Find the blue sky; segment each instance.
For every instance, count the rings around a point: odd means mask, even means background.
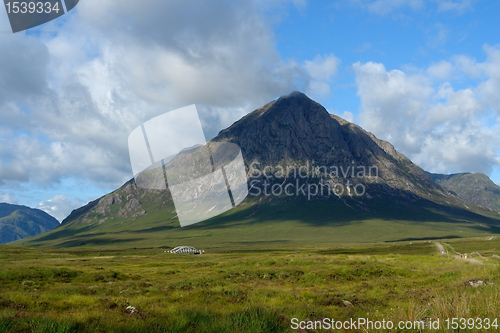
[[[444,61],[450,61],[456,55],[466,55],[483,62],[486,57],[483,47],[485,44],[494,45],[500,43],[499,24],[496,13],[500,13],[500,3],[496,1],[469,1],[470,5],[458,10],[439,11],[438,2],[424,2],[416,10],[407,5],[391,9],[390,3],[405,3],[405,1],[387,1],[387,11],[373,12],[354,1],[337,2],[323,1],[312,1],[302,6],[290,5],[286,15],[274,25],[278,49],[284,58],[302,61],[313,58],[317,55],[333,54],[343,61],[339,67],[339,74],[332,83],[332,95],[323,100],[324,105],[332,109],[358,111],[360,106],[352,68],[352,64],[358,61],[362,63],[370,61],[384,64],[387,69],[405,69],[412,66],[417,70],[424,70],[434,64]],[[456,88],[466,88],[477,84],[477,80],[466,78],[458,78],[453,81]],[[368,4],[376,1],[359,1]]]
[[[302,90],[333,113],[352,121],[386,140],[426,170],[439,173],[484,172],[500,184],[500,81],[500,41],[498,17],[500,2],[481,0],[366,0],[326,1],[247,0],[235,2],[226,0],[177,2],[151,0],[148,7],[135,0],[98,0],[82,0],[73,11],[56,20],[23,33],[11,34],[6,13],[0,10],[0,181],[0,200],[44,209],[61,220],[74,209],[115,189],[132,177],[126,137],[139,124],[165,112],[191,104],[198,106],[207,139],[254,109],[293,90]]]
[[[340,2],[318,1],[291,5],[287,13],[274,25],[278,50],[284,58],[299,61],[305,61],[319,55],[325,56],[332,54],[341,60],[337,73],[330,82],[331,94],[315,98],[332,112],[342,115],[345,110],[353,113],[354,121],[360,123],[359,115],[362,111],[361,98],[357,95],[358,87],[352,65],[357,62],[363,63],[370,62],[383,64],[387,70],[400,70],[408,74],[428,74],[430,67],[444,63],[453,63],[460,55],[484,63],[487,59],[485,47],[497,47],[500,42],[500,25],[496,15],[500,10],[500,2],[494,1],[381,1],[348,1]],[[441,84],[449,82],[455,90],[473,89],[484,81],[484,76],[474,76],[466,75],[453,68],[449,76],[435,80],[432,84],[437,90]],[[475,172],[480,171],[488,173],[496,183],[500,183],[500,171],[497,164],[489,171],[474,169],[465,169],[450,165],[447,170],[440,169],[435,172]],[[485,114],[478,116],[488,127],[493,128],[498,120],[498,110],[485,109]],[[383,133],[375,133],[380,137],[384,137]],[[399,142],[390,141],[397,147]]]

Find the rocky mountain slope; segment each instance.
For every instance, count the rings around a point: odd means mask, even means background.
[[[43,211],[23,206],[15,205],[4,203],[0,203],[0,243],[4,244],[9,242],[44,233],[53,229],[59,226],[59,222],[53,217]]]
[[[311,100],[303,93],[295,92],[287,96],[282,97],[247,115],[228,128],[220,132],[212,141],[219,142],[229,142],[237,144],[241,149],[250,179],[263,193],[263,183],[295,183],[298,177],[300,182],[326,182],[345,184],[347,179],[352,184],[362,183],[366,188],[369,197],[383,197],[387,196],[444,200],[460,204],[460,200],[453,194],[437,185],[426,172],[412,162],[404,155],[396,151],[390,143],[379,139],[360,127],[328,113],[321,105]],[[156,202],[158,210],[172,206],[172,200],[168,191],[159,191],[145,190],[135,185],[134,181],[130,181],[121,188],[126,195],[112,193],[81,209],[73,212],[62,224],[75,220],[84,221],[94,213],[106,219],[111,217],[135,219],[144,215],[152,209],[145,208],[144,201]],[[290,175],[276,174],[282,171],[289,171]],[[358,172],[369,174],[371,169],[371,175],[358,176]],[[294,170],[303,170],[300,176]],[[259,192],[250,190],[250,196]],[[346,188],[342,196],[348,197]],[[315,168],[319,168],[318,174],[314,173]],[[363,201],[364,197],[358,197],[359,202]],[[111,208],[118,209],[115,213]]]
[[[328,113],[324,107],[308,98],[304,93],[293,92],[247,115],[227,129],[220,132],[214,141],[225,141],[234,143],[240,146],[247,165],[257,162],[262,166],[270,166],[275,169],[278,165],[287,165],[302,166],[307,162],[318,167],[334,167],[345,170],[352,167],[357,171],[374,167],[379,172],[377,177],[353,177],[351,172],[344,177],[340,171],[338,178],[350,178],[352,181],[385,185],[391,188],[405,191],[428,198],[434,194],[451,197],[450,193],[436,185],[426,173],[402,154],[396,151],[390,143],[376,138],[373,134],[367,132],[360,127]]]
[[[455,194],[435,183],[428,174],[395,149],[390,143],[380,140],[360,127],[329,113],[320,105],[301,93],[295,92],[277,99],[250,113],[220,133],[211,141],[236,143],[241,149],[247,171],[250,194],[238,207],[212,219],[183,228],[179,227],[175,209],[169,190],[148,190],[138,187],[133,179],[117,190],[75,211],[55,231],[18,243],[28,245],[77,246],[91,245],[108,246],[163,245],[178,239],[194,239],[201,244],[255,242],[297,241],[308,237],[315,241],[349,240],[355,242],[445,236],[454,236],[458,233],[473,234],[496,231],[500,216],[476,207],[469,207]],[[270,191],[288,186],[294,188],[292,196]],[[301,187],[316,191],[297,191]],[[345,231],[349,236],[342,236]]]
[[[456,194],[464,201],[468,203],[488,208],[493,210],[500,211],[500,187],[496,184],[486,175],[482,173],[463,173],[447,175],[429,173],[430,177],[438,184],[450,191]]]

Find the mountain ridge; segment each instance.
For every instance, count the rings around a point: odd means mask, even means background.
[[[330,113],[318,103],[311,100],[304,94],[295,92],[259,107],[219,133],[211,142],[229,142],[237,144],[241,149],[245,163],[251,194],[239,206],[221,215],[191,226],[180,228],[170,190],[148,190],[138,187],[133,180],[127,182],[120,188],[72,212],[56,230],[18,243],[23,245],[80,246],[132,246],[143,244],[163,246],[167,243],[176,244],[179,239],[188,239],[196,245],[213,246],[214,241],[220,244],[238,244],[258,242],[298,242],[305,234],[312,240],[326,242],[349,236],[352,242],[383,241],[416,237],[475,235],[496,231],[500,223],[500,217],[479,207],[467,205],[456,195],[434,182],[427,173],[398,151],[388,142],[381,140],[358,126]],[[296,196],[255,194],[255,183],[262,190],[267,181],[269,187],[291,185],[321,188],[337,184],[344,186],[342,193],[328,192],[309,197],[298,192]],[[333,167],[339,168],[377,166],[377,176],[325,174],[319,177],[314,176],[314,168]],[[284,166],[293,171],[307,166],[312,166],[302,177],[295,179],[292,172],[278,176],[277,171]],[[361,184],[367,190],[360,196],[355,187]],[[268,170],[270,174],[261,173],[262,169]]]
[[[468,203],[485,207],[500,212],[500,186],[496,185],[485,173],[471,173],[461,173],[446,175],[429,173],[430,177],[437,183],[443,187],[454,193],[463,200]]]
[[[59,226],[59,222],[47,213],[43,211],[25,206],[4,203],[0,203],[0,243],[4,244],[10,242],[44,233],[53,229]]]
[[[356,166],[365,166],[377,164],[384,180],[389,182],[390,186],[405,190],[411,190],[418,185],[425,186],[444,195],[451,195],[435,184],[425,171],[414,164],[404,155],[396,151],[391,143],[379,139],[359,126],[329,113],[324,107],[308,98],[305,94],[298,92],[293,92],[274,101],[252,112],[221,132],[212,140],[232,142],[240,146],[244,156],[245,162],[249,164],[257,160],[263,164],[269,163],[274,165],[282,163],[307,160],[324,165],[333,165],[347,167],[352,165],[354,159]],[[408,169],[409,175],[400,175],[399,179],[391,179],[390,174],[398,169],[392,163],[404,165]],[[404,186],[401,182],[406,182],[408,186]],[[268,140],[271,136],[275,140]],[[308,135],[314,138],[308,139]]]

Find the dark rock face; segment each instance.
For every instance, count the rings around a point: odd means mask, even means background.
[[[247,166],[254,162],[259,162],[262,166],[293,165],[301,165],[307,162],[319,166],[344,168],[353,167],[357,169],[375,167],[379,177],[362,179],[361,182],[384,184],[392,188],[403,190],[425,197],[435,195],[454,196],[436,185],[423,169],[414,164],[404,155],[396,151],[390,143],[380,140],[360,127],[334,115],[329,114],[324,107],[308,98],[304,93],[294,92],[287,96],[284,96],[247,115],[227,129],[221,131],[214,141],[227,141],[240,145]]]
[[[335,168],[339,171],[337,175],[324,177],[326,181],[333,182],[349,179],[353,184],[362,183],[367,185],[367,195],[357,199],[361,201],[376,197],[389,197],[403,201],[423,199],[460,205],[460,199],[434,182],[427,173],[402,154],[396,151],[390,143],[379,139],[362,128],[339,117],[328,113],[326,109],[300,92],[294,92],[273,101],[250,113],[226,129],[221,131],[212,141],[236,143],[241,149],[247,170],[251,172],[251,166],[268,167],[275,172],[278,167],[300,168],[308,164],[311,168],[318,167]],[[100,223],[110,219],[136,219],[146,214],[165,209],[169,211],[173,210],[172,200],[169,191],[145,190],[139,187],[131,180],[116,191],[101,198],[73,212],[62,224],[73,221],[90,223],[91,220]],[[352,173],[353,168],[367,170],[373,167],[374,175],[360,177]],[[282,183],[283,179],[269,180]]]
[[[496,184],[486,175],[482,173],[463,173],[447,175],[430,173],[431,178],[438,184],[450,191],[454,192],[465,202],[485,207],[493,210],[500,211],[500,187]]]
[[[343,162],[350,163],[351,156],[348,152],[348,147],[341,130],[340,125],[322,106],[308,98],[302,93],[295,92],[271,103],[251,113],[227,129],[221,132],[213,141],[231,141],[241,146],[246,163],[258,160],[263,163],[274,163],[282,161],[297,161],[314,160],[319,163]]]
[[[55,218],[40,210],[18,205],[13,205],[5,203],[0,203],[0,243],[4,244],[13,241],[27,237],[34,236],[51,230],[59,226],[59,222]]]

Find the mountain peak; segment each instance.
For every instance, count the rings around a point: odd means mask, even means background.
[[[277,99],[252,112],[241,119],[228,129],[240,127],[262,122],[275,123],[285,126],[291,129],[299,127],[307,131],[304,127],[306,127],[310,124],[328,124],[332,122],[330,115],[324,107],[311,99],[303,93],[298,91],[294,91],[287,95],[284,95]]]
[[[267,111],[269,113],[277,112],[275,110],[288,113],[300,113],[302,114],[321,113],[324,117],[329,115],[325,108],[318,103],[310,99],[308,96],[301,92],[297,91],[293,91],[293,92],[287,95],[282,96],[278,99],[271,105]]]
[[[225,130],[221,131],[214,141],[229,141],[237,144],[241,147],[244,154],[251,160],[258,156],[267,161],[279,162],[283,159],[304,160],[312,158],[311,154],[318,155],[331,151],[336,144],[343,144],[343,139],[339,122],[331,117],[327,110],[318,103],[312,100],[303,93],[295,91],[287,95],[281,97],[250,113]]]
[[[420,187],[440,191],[427,174],[403,155],[395,151],[389,143],[379,140],[372,134],[365,131],[361,128],[332,115],[321,105],[300,92],[295,91],[287,95],[281,97],[250,113],[228,128],[222,131],[212,140],[220,142],[231,142],[237,144],[241,149],[245,162],[249,165],[254,162],[258,162],[262,165],[295,165],[308,161],[323,166],[342,166],[346,168],[350,166],[377,166],[381,179],[396,188],[418,192]]]
[[[279,98],[279,100],[288,99],[301,100],[312,101],[307,95],[299,91],[293,91],[287,95],[284,95]]]

